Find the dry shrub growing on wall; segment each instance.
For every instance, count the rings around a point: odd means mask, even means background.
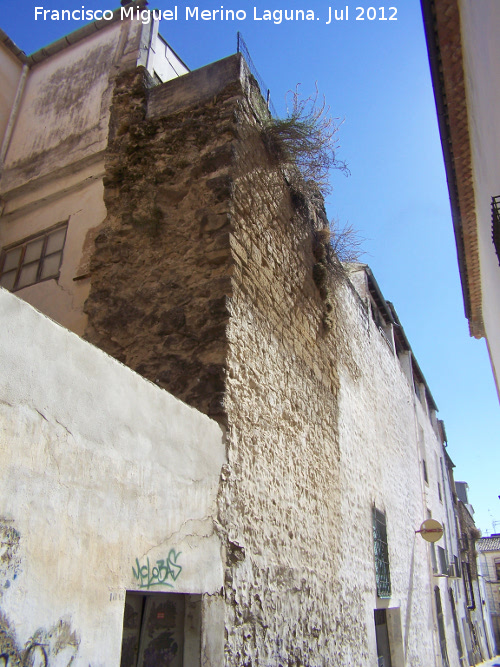
[[[343,262],[357,261],[362,253],[361,247],[363,240],[349,223],[342,227],[335,221],[328,223],[324,206],[324,197],[331,192],[330,169],[337,169],[348,175],[349,171],[345,162],[337,160],[339,121],[330,115],[330,109],[326,104],[324,97],[320,98],[317,87],[314,97],[302,98],[297,84],[295,91],[289,91],[290,104],[287,118],[267,118],[264,122],[261,135],[268,153],[274,163],[281,169],[290,188],[291,200],[295,209],[302,217],[311,219],[308,214],[310,204],[326,227],[318,230],[316,224],[311,221],[314,238],[313,247],[315,262],[313,269],[313,279],[323,302],[323,324],[326,331],[334,326],[332,294],[329,285],[329,278],[339,281],[346,277]]]
[[[330,243],[334,253],[340,262],[357,262],[364,253],[362,246],[365,240],[351,224],[347,223],[342,227],[338,220],[333,219],[330,223]]]
[[[346,275],[343,262],[357,262],[363,253],[362,246],[363,240],[351,224],[347,224],[342,228],[335,219],[325,228],[315,231],[313,245],[313,251],[316,262],[313,267],[313,279],[324,303],[323,324],[326,330],[331,329],[334,323],[332,294],[329,287],[329,276],[336,282],[343,279]]]
[[[331,190],[329,175],[330,169],[338,169],[348,174],[347,165],[336,158],[336,152],[339,146],[337,134],[341,123],[330,115],[330,107],[327,106],[324,98],[320,98],[317,88],[315,95],[307,98],[301,98],[298,84],[294,91],[289,91],[290,106],[286,118],[270,118],[265,122],[262,132],[263,139],[269,153],[280,166],[286,169],[289,178],[298,171],[299,182],[293,184],[307,190],[310,183],[315,189],[319,189],[322,195],[326,196]]]
[[[476,527],[471,527],[469,531],[470,536],[472,540],[475,540],[481,538],[482,534],[480,530]]]

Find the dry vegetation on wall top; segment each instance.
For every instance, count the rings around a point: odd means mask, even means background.
[[[312,203],[324,224],[324,228],[318,230],[311,221],[313,236],[313,250],[316,262],[313,268],[313,280],[324,303],[323,323],[327,331],[333,326],[332,314],[333,308],[332,296],[329,284],[329,275],[337,281],[346,276],[341,262],[357,262],[362,253],[362,239],[352,225],[341,226],[337,221],[328,222],[324,206],[324,197],[332,191],[330,179],[330,169],[337,169],[349,176],[349,171],[345,162],[337,159],[339,122],[329,114],[330,110],[323,97],[320,103],[318,89],[313,97],[301,98],[298,84],[294,91],[288,91],[291,98],[291,108],[286,118],[267,118],[263,125],[262,138],[271,160],[281,168],[284,176],[290,187],[292,202],[297,212],[308,218],[308,201]]]
[[[140,67],[117,76],[111,111],[109,141],[104,182],[107,216],[95,239],[95,250],[90,264],[91,288],[84,309],[89,319],[84,337],[145,377],[219,421],[225,421],[224,398],[228,342],[226,328],[229,321],[236,257],[246,235],[235,232],[236,192],[241,192],[249,174],[236,181],[243,165],[241,148],[257,138],[265,164],[258,164],[255,174],[270,170],[281,174],[290,194],[291,203],[304,238],[312,239],[313,256],[302,256],[311,269],[310,278],[321,299],[319,314],[326,332],[333,327],[335,275],[343,275],[341,263],[335,253],[340,247],[337,236],[332,240],[321,189],[305,179],[322,165],[337,165],[331,143],[327,162],[320,156],[326,148],[326,139],[317,136],[323,131],[330,142],[335,142],[336,127],[324,118],[325,106],[315,108],[315,101],[294,99],[294,119],[284,134],[253,105],[247,114],[240,79],[236,77],[214,96],[165,113],[148,114],[148,105],[162,100],[160,87],[152,88],[146,71]],[[310,172],[291,166],[293,124],[304,133],[300,145],[310,147]],[[311,149],[315,141],[320,153],[318,158]],[[298,162],[306,169],[305,153]],[[308,129],[313,134],[309,143],[305,134]],[[264,206],[263,215],[269,215],[269,206]],[[244,248],[241,255],[248,261]]]
[[[338,147],[338,132],[340,125],[330,114],[330,110],[324,99],[319,103],[319,94],[317,88],[314,96],[302,99],[298,84],[294,91],[288,91],[291,99],[291,108],[285,118],[270,118],[264,124],[262,136],[270,156],[286,170],[287,178],[292,179],[294,186],[308,195],[317,190],[324,196],[332,192],[328,174],[331,169],[337,169],[349,174],[346,163],[337,159],[336,154]]]

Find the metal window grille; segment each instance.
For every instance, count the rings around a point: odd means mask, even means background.
[[[68,225],[67,220],[39,234],[31,236],[15,244],[3,249],[0,258],[0,285],[12,292],[51,278],[58,278],[60,269]]]
[[[386,521],[385,514],[374,507],[373,510],[373,531],[374,549],[375,571],[377,594],[379,598],[391,598],[391,586],[388,547]]]
[[[438,546],[437,548],[439,565],[439,573],[443,575],[448,575],[449,568],[449,564],[446,550],[443,548]]]
[[[467,604],[467,608],[472,610],[475,609],[475,601],[472,580],[470,565],[468,562],[462,562],[462,572],[464,583]]]
[[[495,249],[499,263],[500,265],[500,195],[492,197],[492,238]]]

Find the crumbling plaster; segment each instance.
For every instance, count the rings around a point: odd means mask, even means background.
[[[45,175],[52,175],[66,165],[75,163],[106,148],[109,110],[113,86],[113,75],[119,68],[127,51],[136,49],[140,34],[140,25],[135,22],[115,22],[93,35],[91,39],[80,41],[68,47],[62,52],[31,67],[25,86],[14,129],[6,156],[0,185],[2,192],[7,193]]]
[[[115,77],[122,67],[136,66],[143,25],[136,21],[115,21],[88,36],[51,53],[35,63],[31,62],[19,98],[19,104],[11,109],[12,133],[4,143],[5,159],[0,175],[1,210],[0,227],[1,246],[5,247],[67,220],[68,229],[60,277],[19,290],[18,295],[75,333],[83,334],[87,320],[82,308],[89,291],[88,264],[95,237],[106,214],[103,198],[104,153],[108,140],[110,106]],[[13,56],[7,49],[5,57]]]

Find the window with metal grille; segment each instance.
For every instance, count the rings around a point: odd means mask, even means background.
[[[500,195],[492,197],[492,238],[496,253],[500,265]]]
[[[466,596],[467,608],[471,610],[476,608],[473,588],[472,581],[471,571],[470,566],[468,562],[462,562],[462,573],[463,577]]]
[[[385,514],[374,507],[372,516],[373,522],[374,557],[375,563],[375,573],[378,598],[391,598],[391,589],[388,546],[387,535],[386,518]]]
[[[438,546],[437,548],[439,567],[439,573],[442,575],[448,575],[449,569],[449,565],[447,553],[444,548]]]
[[[13,245],[5,247],[2,251],[0,258],[0,285],[11,291],[15,291],[42,281],[52,278],[58,278],[62,259],[63,249],[66,237],[68,221],[58,224],[40,234],[31,236]]]

